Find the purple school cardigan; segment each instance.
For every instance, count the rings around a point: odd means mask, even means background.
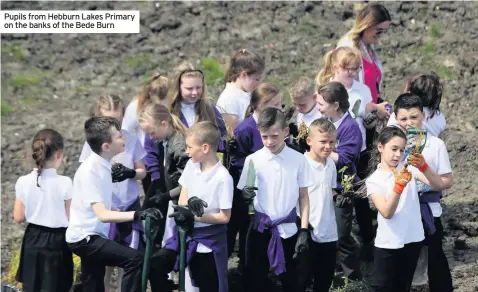
[[[436,202],[440,202],[442,196],[442,192],[436,191],[429,191],[431,192],[422,193],[419,197],[420,204],[420,208],[422,219],[424,230],[427,235],[431,235],[435,233],[436,229],[434,223],[434,219],[433,214],[428,203]]]
[[[353,182],[356,183],[360,181],[360,179],[357,175],[357,167],[360,155],[362,144],[362,137],[360,129],[357,123],[349,113],[344,119],[337,130],[337,147],[336,152],[339,156],[336,166],[337,171],[345,166],[349,167],[345,170],[344,175],[355,175]],[[341,184],[342,175],[337,174],[337,190],[341,191],[343,188]]]
[[[264,147],[261,136],[257,128],[257,124],[252,115],[250,116],[246,118],[235,128],[234,132],[234,136],[237,142],[237,155],[231,156],[231,165],[236,168],[241,170],[243,169],[245,160],[247,156],[259,150]]]
[[[227,264],[228,260],[227,239],[227,228],[225,224],[214,224],[204,227],[194,228],[191,236],[191,240],[187,243],[186,260],[186,265],[188,265],[195,254],[199,242],[212,250],[215,261],[219,287],[219,292],[228,292],[228,275]],[[175,268],[177,272],[179,269],[179,238],[177,230],[175,225],[173,232],[173,236],[168,239],[165,243],[164,248],[178,252]]]
[[[149,135],[145,135],[144,146],[145,151],[146,150],[147,154],[144,159],[145,165],[147,170],[151,175],[151,180],[153,181],[159,179],[160,175],[158,162],[159,152],[157,143],[150,138]],[[221,133],[221,137],[225,137],[227,132],[224,120],[221,115],[219,111],[215,106],[211,104],[215,112],[216,116],[216,121],[219,129]],[[181,111],[179,118],[185,126],[189,128],[189,126],[184,116]],[[219,143],[219,151],[222,151],[224,148],[224,142]]]

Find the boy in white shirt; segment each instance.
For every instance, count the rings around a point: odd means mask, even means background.
[[[248,204],[253,202],[255,213],[251,221],[251,226],[246,245],[245,283],[247,291],[268,291],[267,286],[268,270],[272,269],[276,275],[280,276],[284,291],[291,292],[297,292],[297,278],[294,258],[299,254],[307,250],[310,237],[310,233],[308,229],[309,217],[309,203],[308,188],[313,183],[306,158],[301,154],[286,146],[284,139],[288,133],[285,117],[281,111],[275,108],[267,108],[259,115],[258,126],[264,146],[263,148],[247,157],[244,166],[237,188],[242,190],[243,200]],[[247,185],[247,180],[250,162],[253,162],[255,169],[255,186]],[[300,209],[301,229],[297,229],[295,222],[297,213],[296,208],[298,204]]]
[[[81,283],[78,288],[82,291],[104,291],[105,266],[117,266],[123,268],[124,272],[121,287],[121,291],[141,291],[141,283],[142,254],[137,250],[127,247],[108,239],[110,222],[118,223],[132,221],[143,220],[149,215],[153,220],[157,220],[163,216],[157,209],[151,209],[125,212],[111,211],[111,205],[113,190],[113,185],[111,171],[112,166],[110,161],[116,155],[124,151],[125,140],[120,131],[120,125],[117,119],[110,117],[94,117],[87,120],[84,126],[87,142],[93,152],[80,166],[74,176],[73,189],[69,225],[66,232],[66,240],[70,249],[81,258]]]
[[[308,188],[310,204],[310,210],[309,221],[312,228],[311,236],[312,240],[309,251],[299,258],[298,265],[299,288],[298,291],[305,291],[307,285],[307,281],[310,276],[314,277],[313,292],[328,292],[331,285],[334,275],[335,268],[338,236],[333,197],[337,182],[337,174],[334,161],[329,156],[332,150],[335,146],[336,138],[336,129],[332,122],[324,118],[314,120],[310,125],[306,142],[310,146],[310,150],[304,154],[310,166],[311,174],[314,181],[313,185]]]
[[[221,138],[219,128],[210,121],[203,121],[194,124],[188,131],[186,137],[187,153],[190,158],[179,181],[182,187],[178,205],[183,207],[174,206],[176,211],[168,216],[174,218],[177,227],[187,231],[189,235],[187,247],[187,257],[186,262],[190,269],[193,285],[201,291],[228,292],[227,259],[227,224],[230,219],[233,195],[233,182],[232,178],[217,156],[217,148]],[[178,233],[174,232],[173,236],[166,240],[164,247],[153,255],[152,272],[166,282],[168,272],[178,268],[177,261],[179,249]],[[160,291],[172,291],[165,288]]]
[[[440,218],[442,214],[442,208],[440,204],[440,200],[442,196],[442,191],[450,188],[453,184],[452,170],[445,143],[437,137],[427,134],[425,143],[422,153],[425,163],[423,167],[428,166],[439,175],[442,183],[441,188],[430,192],[430,188],[418,190],[420,194],[420,206],[425,232],[425,243],[428,247],[428,274],[430,291],[452,291],[453,289],[451,274],[447,259],[442,248],[443,228]],[[425,118],[424,109],[420,97],[412,93],[406,93],[399,96],[395,102],[394,109],[397,124],[406,129],[416,128],[422,129]]]

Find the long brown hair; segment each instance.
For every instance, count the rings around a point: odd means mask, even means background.
[[[137,114],[139,114],[142,110],[145,105],[151,103],[158,103],[162,101],[167,99],[168,90],[169,86],[169,81],[167,77],[163,76],[159,73],[155,72],[147,83],[143,87],[140,93],[136,96],[137,104]]]
[[[101,116],[103,115],[102,111],[114,111],[121,110],[124,117],[125,109],[125,105],[123,101],[118,95],[112,94],[106,94],[108,95],[103,95],[98,97],[94,106],[91,113],[91,116]]]
[[[175,77],[170,84],[170,89],[168,95],[168,104],[170,112],[175,115],[179,117],[181,113],[181,102],[183,98],[181,94],[181,83],[183,78],[190,77],[197,78],[201,78],[202,82],[202,92],[194,107],[198,122],[203,121],[212,121],[217,127],[216,114],[212,105],[209,101],[205,96],[205,88],[204,75],[202,71],[196,69],[190,62],[185,62],[173,70]]]
[[[422,74],[416,75],[409,79],[405,86],[404,93],[412,93],[420,97],[422,102],[423,106],[429,108],[430,114],[427,119],[433,118],[436,113],[439,113],[439,108],[443,92],[443,86],[440,82],[440,77],[436,73],[432,71],[433,72]]]
[[[353,44],[356,49],[360,49],[359,43],[363,34],[363,32],[367,29],[375,26],[386,21],[391,21],[391,17],[387,9],[382,5],[378,3],[369,3],[359,11],[355,19],[354,24],[352,28],[341,40],[350,40]]]
[[[324,100],[328,103],[338,103],[339,106],[337,110],[343,113],[347,112],[350,105],[348,100],[349,98],[348,93],[344,85],[339,82],[333,81],[322,85],[318,86],[318,94],[322,96]]]
[[[170,124],[175,131],[180,133],[185,136],[187,130],[179,118],[175,115],[170,113],[164,105],[151,103],[145,106],[141,113],[139,113],[138,118],[138,122],[149,120],[153,122],[157,127],[164,121]]]
[[[335,64],[343,68],[347,66],[352,64],[358,67],[361,63],[361,57],[360,52],[355,49],[348,47],[339,47],[328,52],[323,58],[324,62],[324,66],[317,75],[316,80],[317,85],[321,85],[329,82],[334,75],[332,71],[332,66]]]
[[[59,150],[63,150],[64,146],[64,143],[62,135],[56,131],[52,129],[43,129],[38,132],[35,136],[31,145],[32,149],[32,157],[34,160],[37,167],[37,186],[40,187],[39,182],[39,178],[44,168],[47,161],[52,158],[55,153]]]
[[[230,60],[228,68],[225,74],[224,82],[227,83],[236,81],[239,76],[240,76],[241,72],[245,72],[247,75],[262,74],[265,69],[265,62],[263,58],[257,54],[249,50],[244,49],[240,49],[235,51]]]
[[[246,110],[245,117],[249,117],[257,108],[261,104],[266,103],[270,101],[280,93],[280,89],[276,84],[265,82],[267,83],[262,83],[252,92],[251,97],[250,103]]]

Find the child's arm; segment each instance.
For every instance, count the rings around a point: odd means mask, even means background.
[[[67,199],[69,200],[65,200],[65,208],[66,214],[68,221],[70,218],[70,213],[71,199]]]
[[[301,224],[301,228],[305,228],[307,229],[309,225],[309,214],[310,210],[309,199],[308,188],[306,187],[303,187],[299,188],[299,202],[300,212]]]
[[[409,156],[408,161],[409,164],[415,167],[421,172],[417,174],[417,179],[430,186],[432,190],[436,191],[440,191],[445,190],[449,188],[453,185],[453,180],[452,173],[447,173],[440,175],[435,171],[429,167],[424,158],[422,154],[413,154]]]
[[[91,205],[96,215],[101,222],[106,223],[110,223],[114,222],[115,223],[128,222],[133,221],[134,217],[134,211],[123,212],[113,211],[107,210],[103,202],[98,202],[96,203],[91,203]]]
[[[160,170],[159,164],[164,162],[162,161],[158,161],[160,160],[158,147],[164,147],[161,145],[157,145],[153,142],[149,136],[150,135],[146,135],[145,137],[144,144],[144,149],[146,150],[147,154],[144,159],[145,164],[147,171],[147,172],[151,174],[151,181],[154,181],[160,178],[160,177],[159,168]]]
[[[400,194],[399,194],[394,191],[393,190],[388,199],[386,198],[384,194],[377,193],[373,193],[371,196],[372,201],[375,206],[380,213],[384,218],[388,219],[392,218],[395,212],[399,202],[400,196]]]
[[[206,223],[211,224],[226,224],[229,222],[231,214],[231,209],[222,209],[218,212],[220,213],[215,213],[205,214],[201,217],[199,217],[195,216],[195,221],[198,222]]]
[[[339,145],[336,150],[331,153],[330,156],[333,159],[337,166],[337,169],[339,169],[346,165],[351,165],[355,163],[358,158],[362,145],[362,136],[358,125],[354,125],[344,131],[341,136]]]
[[[188,194],[188,190],[187,188],[183,186],[180,193],[178,203],[179,206],[187,206],[188,204],[188,198],[189,200]]]
[[[17,197],[14,204],[13,218],[15,222],[19,224],[25,221],[25,210],[23,202]]]
[[[132,179],[137,180],[142,180],[146,175],[146,167],[143,159],[140,160],[134,163],[134,166],[136,173],[135,177]]]

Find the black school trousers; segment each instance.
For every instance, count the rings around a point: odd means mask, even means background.
[[[373,276],[371,285],[374,292],[406,292],[410,291],[411,286],[414,274],[423,242],[405,244],[403,248],[397,249],[387,249],[375,247],[374,254],[374,259]]]
[[[191,278],[194,282],[201,292],[218,292],[219,286],[216,265],[213,253],[197,253],[196,251],[189,264]],[[163,248],[152,254],[150,275],[153,274],[155,279],[150,291],[155,292],[173,292],[173,287],[168,279],[168,275],[174,268],[177,258],[178,252],[164,248]]]
[[[267,251],[268,251],[268,245],[271,237],[271,233],[269,229],[265,229],[263,233],[250,229],[247,240],[246,255],[247,259],[245,268],[244,281],[245,291],[250,292],[261,292],[268,291],[272,292],[269,288],[269,284],[268,275],[270,267]],[[297,292],[298,283],[296,263],[293,259],[293,255],[295,251],[295,246],[297,239],[297,234],[286,239],[281,238],[283,247],[286,265],[286,272],[279,275],[282,285],[282,290],[286,292]]]
[[[309,282],[310,277],[313,277],[313,292],[328,292],[331,286],[333,280],[335,268],[337,249],[337,241],[321,243],[310,241],[309,244],[309,249],[307,252],[299,254],[297,259],[298,291],[303,291],[305,292]]]
[[[143,254],[139,251],[122,245],[116,242],[97,235],[92,235],[76,243],[68,243],[68,247],[77,255],[81,258],[81,265],[80,284],[74,286],[73,291],[96,292],[104,292],[105,288],[104,284],[105,270],[105,266],[116,266],[124,269],[121,287],[121,291],[141,292],[141,276],[143,260]]]
[[[443,226],[440,217],[435,217],[434,220],[436,231],[434,234],[425,236],[425,243],[428,247],[428,270],[429,286],[430,292],[449,292],[453,291],[453,287],[451,274],[447,258],[446,257],[442,245],[443,235],[444,237]]]

